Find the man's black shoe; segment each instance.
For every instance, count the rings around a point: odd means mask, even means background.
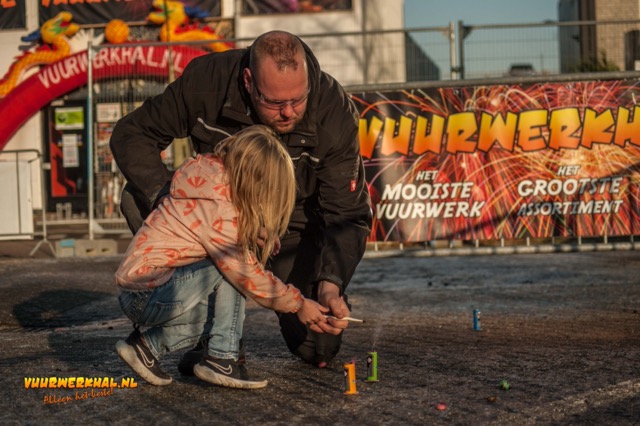
[[[125,363],[142,378],[153,385],[161,386],[170,384],[172,381],[172,377],[161,369],[158,361],[148,348],[142,338],[141,334],[137,328],[126,339],[118,341],[115,346],[118,354]]]
[[[250,379],[245,365],[241,365],[236,361],[232,359],[221,359],[207,355],[194,367],[194,374],[199,378],[210,383],[222,386],[245,389],[257,389],[266,387],[268,383],[266,380],[256,381]]]

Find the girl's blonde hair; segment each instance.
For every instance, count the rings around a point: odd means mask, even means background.
[[[259,261],[264,265],[273,249],[277,238],[284,234],[294,207],[296,190],[293,164],[288,153],[273,130],[263,125],[256,125],[247,128],[224,140],[213,151],[223,162],[229,182],[232,202],[238,212],[238,244],[246,257],[252,252],[256,254]],[[265,237],[263,247],[259,247],[257,243],[262,233]]]

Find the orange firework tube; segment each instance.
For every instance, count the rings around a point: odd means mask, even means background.
[[[346,395],[350,395],[357,394],[356,385],[355,362],[350,362],[352,363],[347,363],[343,364],[346,389],[344,393]]]

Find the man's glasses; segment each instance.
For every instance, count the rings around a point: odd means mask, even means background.
[[[285,101],[276,100],[272,100],[264,97],[254,82],[252,85],[255,91],[258,100],[261,104],[270,109],[278,110],[288,106],[295,108],[301,105],[306,102],[309,96],[310,92],[310,88],[307,89],[306,93],[302,96],[298,98]]]

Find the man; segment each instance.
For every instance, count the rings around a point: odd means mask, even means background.
[[[259,36],[251,47],[206,55],[193,60],[178,79],[169,85],[163,93],[148,100],[139,108],[119,121],[115,127],[110,144],[115,160],[128,181],[122,196],[121,209],[134,233],[149,213],[167,193],[171,174],[161,161],[160,152],[176,138],[190,137],[196,153],[206,153],[226,137],[254,124],[266,124],[279,134],[295,164],[297,191],[296,206],[279,252],[268,266],[276,276],[300,289],[302,293],[329,308],[336,318],[350,315],[344,292],[366,248],[366,238],[370,231],[371,209],[358,142],[358,112],[342,88],[332,77],[321,71],[318,62],[309,48],[293,35],[282,31],[272,31]],[[347,321],[333,320],[318,324],[301,324],[295,315],[279,314],[282,334],[290,351],[310,363],[323,367],[339,352],[342,331],[347,327]]]

